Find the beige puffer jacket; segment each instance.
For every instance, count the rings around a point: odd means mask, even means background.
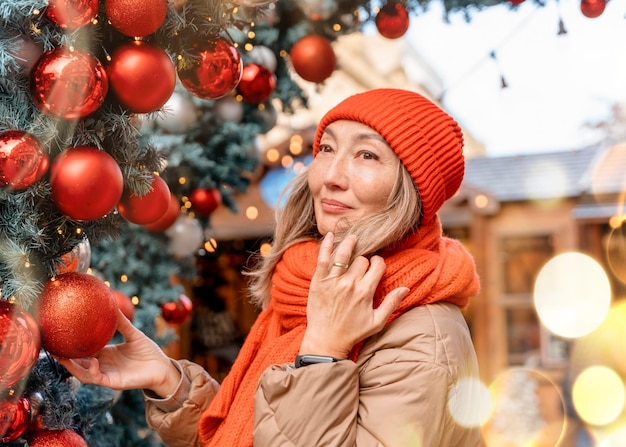
[[[357,363],[348,360],[336,363],[318,364],[296,369],[290,364],[271,366],[261,377],[255,398],[254,447],[382,447],[479,447],[484,446],[479,427],[467,428],[457,423],[453,415],[460,414],[462,419],[479,413],[477,387],[467,385],[478,379],[477,361],[467,325],[459,309],[451,304],[439,303],[419,307],[407,312],[365,343]],[[199,446],[196,431],[201,410],[209,404],[217,389],[217,384],[192,363],[180,362],[185,376],[178,393],[166,400],[147,398],[146,413],[150,424],[170,446]]]

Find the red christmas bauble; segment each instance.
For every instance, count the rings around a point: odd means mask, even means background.
[[[237,87],[238,92],[242,95],[244,101],[255,104],[261,103],[267,100],[275,89],[277,80],[275,74],[269,69],[262,65],[254,63],[250,63],[243,67],[242,77]]]
[[[97,0],[48,0],[48,6],[46,10],[46,15],[50,20],[63,29],[73,30],[88,24],[97,16],[99,4]]]
[[[113,157],[106,152],[93,147],[79,146],[64,150],[54,160],[50,168],[50,182],[53,202],[61,212],[72,219],[88,221],[101,218],[113,210],[121,198],[123,191],[123,179],[121,170]]]
[[[382,36],[391,39],[395,39],[399,38],[405,34],[409,27],[410,20],[409,15],[404,5],[393,0],[388,3],[380,10],[375,19],[375,24],[378,31]]]
[[[83,118],[96,111],[103,103],[108,91],[108,80],[106,72],[99,60],[92,55],[75,50],[71,51],[65,48],[48,50],[39,59],[31,71],[30,84],[30,91],[34,102],[40,111],[51,116],[72,120]]]
[[[148,230],[154,232],[162,232],[166,230],[174,224],[180,215],[181,209],[180,203],[177,197],[172,193],[170,193],[170,199],[168,208],[164,214],[158,219],[156,221],[149,224],[145,224],[144,227]]]
[[[110,22],[115,29],[126,36],[135,37],[141,37],[146,36],[155,32],[160,28],[166,18],[167,10],[167,4],[166,0],[105,0],[105,12]]]
[[[178,76],[185,89],[195,96],[209,100],[222,98],[236,88],[241,79],[243,68],[241,57],[236,47],[229,41],[219,36],[216,40],[196,42],[192,45],[190,51],[193,59],[179,61],[178,68]]]
[[[177,301],[168,302],[161,307],[163,319],[170,324],[181,324],[187,321],[191,315],[193,307],[191,299],[182,293]]]
[[[20,397],[17,401],[10,399],[4,399],[0,400],[0,440],[3,444],[15,441],[23,435],[29,427],[31,414],[31,407],[29,399],[25,397]]]
[[[116,300],[117,306],[126,317],[131,321],[134,319],[135,307],[130,297],[122,292],[121,291],[112,289],[112,292]]]
[[[87,272],[91,263],[91,246],[89,240],[85,237],[80,243],[74,246],[72,250],[62,255],[56,265],[57,272],[58,274],[70,272]]]
[[[299,76],[306,80],[311,82],[320,83],[327,79],[334,72],[337,63],[335,54],[330,41],[325,37],[318,35],[310,35],[301,39],[295,43],[290,52],[290,58],[294,69]]]
[[[23,189],[28,187],[39,180],[47,171],[49,164],[49,158],[41,141],[35,136],[27,132],[20,130],[8,130],[0,133],[0,186],[9,186],[15,189]]]
[[[167,101],[174,91],[176,83],[176,69],[170,57],[161,47],[141,41],[134,41],[119,46],[113,51],[107,71],[111,88],[120,102],[132,112],[137,113],[149,113],[160,109]]]
[[[189,199],[193,209],[199,216],[208,216],[220,206],[222,202],[222,197],[220,191],[216,188],[198,188],[191,192]]]
[[[65,430],[41,430],[34,433],[29,437],[28,442],[29,447],[88,447],[87,443],[82,437],[72,430],[67,429]]]
[[[117,303],[110,288],[102,281],[96,277],[86,273],[74,272],[69,272],[60,275],[45,284],[38,303],[38,316],[43,340],[42,344],[44,348],[54,355],[65,358],[77,358],[91,356],[103,348],[111,339],[115,332],[117,325]]]
[[[168,209],[171,195],[168,185],[159,175],[153,175],[153,180],[151,186],[152,189],[146,194],[142,196],[136,196],[133,192],[128,189],[125,190],[120,201],[117,205],[119,213],[128,221],[139,225],[143,225],[152,223],[156,221],[164,215]]]
[[[600,16],[604,12],[606,5],[606,0],[581,0],[580,9],[583,15],[589,18],[596,18]]]
[[[11,387],[26,376],[35,364],[38,358],[41,345],[41,339],[39,327],[33,316],[16,304],[0,299],[0,390]]]

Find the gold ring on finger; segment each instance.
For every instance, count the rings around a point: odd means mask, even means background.
[[[349,265],[344,263],[336,262],[333,265],[333,266],[344,269],[348,269],[349,267]]]

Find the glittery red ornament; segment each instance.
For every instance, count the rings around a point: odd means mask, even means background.
[[[126,317],[131,321],[133,320],[135,311],[135,307],[130,297],[122,292],[121,291],[112,289],[112,292],[116,300],[117,306]]]
[[[236,88],[241,79],[243,68],[241,57],[236,47],[229,41],[222,37],[218,37],[214,40],[200,41],[193,44],[189,51],[193,58],[186,60],[178,60],[178,76],[185,89],[195,96],[205,99],[220,99]]]
[[[178,301],[169,302],[161,306],[163,319],[170,324],[181,324],[187,321],[191,315],[193,307],[192,302],[189,297],[183,294],[180,294]]]
[[[123,179],[121,170],[113,157],[106,152],[93,147],[79,146],[67,149],[59,154],[54,160],[50,168],[50,182],[53,202],[61,212],[72,219],[88,221],[100,218],[112,211],[121,198],[123,191]]]
[[[244,101],[255,104],[261,103],[267,100],[275,89],[277,80],[275,74],[263,65],[251,63],[243,67],[242,77],[237,87],[238,92],[242,95]]]
[[[0,186],[9,186],[15,189],[23,189],[28,187],[39,180],[47,171],[49,164],[49,158],[41,141],[35,136],[27,132],[20,130],[11,130],[0,133]]]
[[[59,118],[73,120],[85,117],[96,111],[103,103],[108,91],[108,80],[106,72],[99,60],[91,55],[77,50],[71,51],[65,48],[46,51],[39,59],[31,71],[30,90],[35,105],[44,113]]]
[[[337,63],[335,54],[330,41],[325,37],[318,35],[310,35],[301,39],[295,43],[290,52],[290,58],[294,69],[299,76],[306,80],[311,82],[320,83],[327,79],[334,72]]]
[[[166,0],[105,0],[105,11],[108,18],[114,28],[121,33],[127,36],[134,37],[141,37],[146,36],[155,32],[160,28],[166,18],[167,10],[167,4]]]
[[[12,442],[21,437],[29,427],[31,412],[31,407],[29,399],[23,396],[16,400],[12,399],[4,399],[0,400],[0,440],[3,444]]]
[[[154,222],[143,225],[148,230],[154,232],[162,232],[166,230],[174,224],[180,215],[181,209],[180,203],[177,197],[172,193],[170,193],[170,199],[168,208],[164,214],[158,219]]]
[[[38,325],[33,316],[16,304],[0,299],[0,390],[8,388],[24,378],[35,364],[38,358],[41,345],[41,339]]]
[[[98,10],[98,0],[48,0],[48,6],[46,9],[46,15],[50,20],[63,29],[73,30],[88,24],[97,16]]]
[[[390,1],[380,10],[375,19],[375,24],[378,31],[382,36],[391,39],[395,39],[399,38],[405,34],[409,27],[410,20],[409,15],[404,5],[398,2]]]
[[[111,61],[107,68],[110,85],[120,102],[132,112],[139,113],[148,113],[158,110],[166,103],[174,91],[176,83],[176,69],[170,57],[161,47],[141,41],[134,41],[122,45],[116,48],[111,55]]]
[[[192,208],[199,216],[208,216],[220,206],[222,202],[222,197],[220,191],[216,188],[197,188],[190,194],[189,201],[191,202]]]
[[[583,15],[589,18],[596,18],[600,16],[604,12],[606,5],[606,0],[581,0],[580,9]]]
[[[45,284],[38,303],[38,315],[43,341],[43,347],[54,355],[66,358],[77,358],[91,356],[103,348],[111,339],[115,332],[117,324],[117,303],[110,288],[102,281],[96,277],[86,273],[74,272],[70,272],[59,275]]]
[[[70,430],[43,430],[33,433],[32,435],[28,440],[28,447],[88,447],[86,441],[79,435],[77,433]]]
[[[151,190],[146,194],[142,196],[136,196],[133,192],[128,189],[125,190],[120,201],[117,206],[119,213],[128,221],[136,224],[143,225],[153,223],[164,215],[168,208],[171,195],[168,185],[159,175],[153,175],[153,180],[151,186]]]

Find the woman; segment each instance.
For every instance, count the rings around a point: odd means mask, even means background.
[[[426,98],[405,90],[377,89],[349,97],[327,113],[318,126],[314,143],[314,159],[307,171],[293,181],[286,202],[279,211],[272,250],[250,274],[252,299],[263,309],[245,341],[237,361],[221,386],[196,364],[168,359],[157,346],[120,315],[118,329],[126,338],[125,344],[107,347],[91,359],[61,361],[80,380],[117,389],[144,388],[146,395],[146,412],[149,423],[172,446],[444,446],[482,446],[480,429],[457,422],[459,412],[475,412],[476,400],[469,388],[458,385],[478,378],[476,358],[467,326],[460,310],[480,288],[473,260],[459,242],[443,237],[437,211],[459,189],[464,171],[462,131],[454,120]]]

